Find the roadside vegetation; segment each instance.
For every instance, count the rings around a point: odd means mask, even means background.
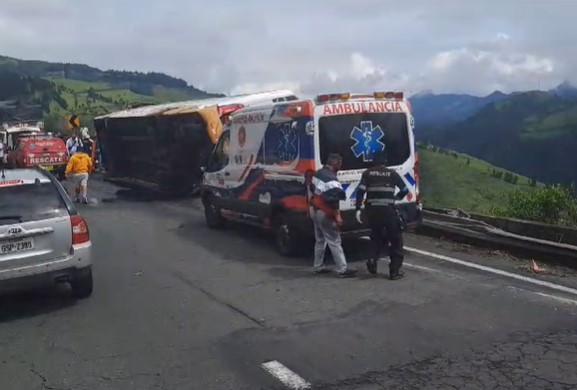
[[[577,198],[574,186],[553,185],[538,188],[531,191],[526,191],[517,189],[509,193],[504,206],[497,206],[492,210],[492,214],[502,217],[506,217],[552,224],[573,228],[577,228]]]

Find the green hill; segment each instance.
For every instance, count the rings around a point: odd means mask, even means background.
[[[485,106],[474,115],[442,132],[429,136],[428,140],[435,144],[465,153],[547,183],[569,183],[577,181],[577,110],[577,96],[561,96],[546,92],[528,92],[514,95],[506,99]]]
[[[527,178],[496,167],[478,159],[462,154],[432,146],[420,145],[418,150],[420,162],[420,188],[424,206],[428,208],[459,208],[467,211],[489,213],[495,208],[503,205],[510,193],[516,189],[533,189],[538,184]]]
[[[61,127],[63,118],[67,115],[74,114],[81,116],[83,124],[90,126],[92,117],[101,114],[137,105],[151,104],[225,96],[221,94],[209,93],[196,88],[179,79],[160,73],[149,73],[109,70],[105,71],[85,65],[23,60],[0,56],[0,120],[19,119],[43,119],[37,116],[44,116],[48,127]]]

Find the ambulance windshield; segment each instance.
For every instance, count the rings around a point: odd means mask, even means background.
[[[330,153],[339,153],[343,158],[342,170],[364,169],[372,165],[372,155],[377,151],[386,150],[388,155],[388,165],[393,166],[403,164],[410,156],[410,145],[406,113],[367,113],[361,114],[340,115],[321,117],[319,121],[320,160],[324,163]]]

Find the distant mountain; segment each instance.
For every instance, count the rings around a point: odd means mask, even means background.
[[[54,79],[68,79],[94,83],[105,83],[116,88],[127,89],[134,93],[149,96],[155,96],[155,88],[161,88],[178,90],[192,98],[218,97],[225,95],[209,93],[187,84],[184,80],[172,77],[162,73],[153,72],[147,73],[119,70],[108,70],[104,71],[84,64],[64,63],[53,63],[44,61],[26,60],[21,60],[9,57],[0,56],[0,71],[15,73],[31,77]]]
[[[91,117],[104,113],[138,105],[226,96],[222,94],[208,93],[188,84],[183,80],[160,73],[153,72],[149,73],[109,70],[104,71],[87,65],[24,60],[0,56],[0,120],[27,119],[38,119],[43,116],[57,128],[60,119],[65,115],[75,114],[84,117],[83,124],[91,127]]]
[[[566,93],[572,89],[564,87],[552,91],[542,92],[536,91],[516,94],[484,106],[477,113],[465,120],[429,136],[429,141],[435,144],[469,154],[494,164],[547,183],[563,182],[567,183],[577,181],[577,104],[577,98]]]
[[[499,91],[496,91],[487,96],[481,97],[464,94],[435,94],[431,92],[427,92],[414,95],[410,98],[415,118],[420,122],[425,124],[440,123],[453,123],[467,118],[472,115],[482,107],[495,101],[506,99],[509,96]]]
[[[569,98],[573,97],[577,97],[577,89],[574,85],[567,81],[565,81],[555,88],[551,89],[549,92],[552,94],[563,97]]]
[[[414,95],[410,97],[416,124],[416,136],[421,140],[429,140],[431,136],[457,123],[465,120],[476,114],[484,107],[493,103],[505,100],[526,92],[514,92],[507,94],[500,91],[496,91],[486,96],[476,96],[465,94],[436,94],[430,90],[426,90]],[[569,82],[565,81],[558,86],[548,91],[548,94],[565,98],[570,98],[577,97],[577,88]]]

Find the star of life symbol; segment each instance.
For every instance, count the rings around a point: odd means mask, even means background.
[[[290,162],[294,160],[297,156],[297,137],[296,128],[293,128],[290,123],[285,123],[287,124],[282,125],[280,129],[277,148],[278,158],[285,162]]]
[[[356,142],[351,148],[352,151],[357,159],[362,155],[364,163],[372,161],[374,154],[385,149],[385,144],[381,140],[385,134],[379,125],[373,127],[373,121],[361,121],[359,127],[354,127],[349,137]]]

